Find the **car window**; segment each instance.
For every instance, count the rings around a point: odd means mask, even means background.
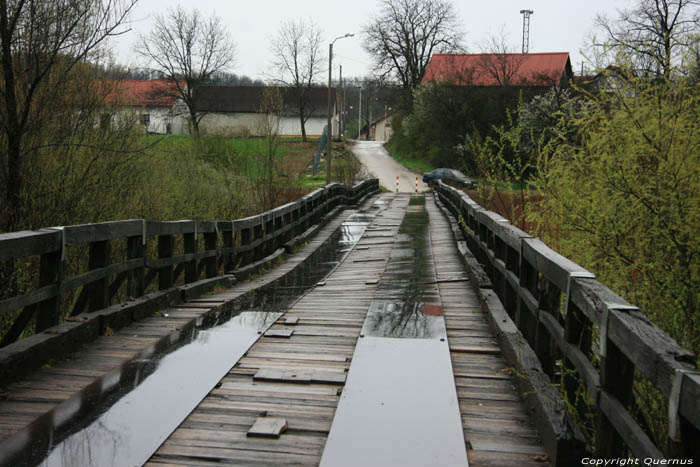
[[[467,178],[463,173],[457,170],[452,170],[453,174],[457,177],[462,178]]]

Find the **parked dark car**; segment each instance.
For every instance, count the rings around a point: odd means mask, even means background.
[[[440,179],[444,181],[450,181],[462,186],[472,188],[477,186],[477,181],[464,175],[464,174],[457,170],[444,168],[439,168],[423,174],[423,182],[428,183],[432,180],[436,180]]]

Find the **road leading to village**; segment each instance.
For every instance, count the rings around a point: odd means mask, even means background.
[[[416,174],[408,170],[393,159],[387,152],[384,147],[384,142],[370,141],[356,141],[352,149],[355,155],[367,169],[371,176],[379,179],[379,184],[395,192],[397,176],[399,177],[399,192],[404,193],[413,193],[416,189]],[[418,192],[430,189],[426,184],[422,182],[422,175],[418,175]]]

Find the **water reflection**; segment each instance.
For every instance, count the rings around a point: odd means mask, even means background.
[[[66,417],[63,424],[55,424],[53,414],[65,411],[66,403],[59,405],[49,417],[36,421],[18,435],[26,437],[15,452],[6,457],[0,456],[0,465],[4,465],[3,459],[9,459],[9,465],[75,466],[80,465],[113,466],[142,465],[163,441],[220,380],[266,329],[307,292],[328,275],[344,258],[361,237],[373,217],[358,212],[349,218],[308,258],[285,275],[258,289],[251,291],[236,299],[232,310],[221,315],[214,323],[198,320],[198,328],[177,348],[168,348],[166,353],[153,352],[150,357],[128,362],[119,372],[118,384],[105,385],[116,388],[108,394],[92,389],[81,394],[78,409],[71,411],[76,417]]]
[[[394,302],[374,301],[364,324],[363,333],[369,336],[381,337],[426,338],[434,339],[444,337],[444,322],[440,314],[429,314],[422,312],[425,306],[441,308],[437,304],[430,305],[419,302],[401,301]]]
[[[424,197],[411,198],[409,208],[402,222],[381,281],[363,327],[364,336],[435,339],[444,338],[446,334],[439,297],[439,291],[435,284],[436,279],[429,241],[429,220]]]
[[[142,465],[168,436],[188,415],[258,338],[258,333],[280,317],[282,313],[262,312],[245,312],[224,324],[208,330],[200,330],[191,342],[166,355],[158,361],[156,369],[135,388],[124,395],[91,423],[75,433],[56,446],[42,465],[47,466],[121,466]]]

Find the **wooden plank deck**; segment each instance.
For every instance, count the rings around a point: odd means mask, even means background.
[[[375,216],[362,239],[330,275],[296,303],[270,329],[293,333],[262,336],[150,458],[149,465],[318,465],[321,458],[356,345],[367,311],[378,290],[409,202],[407,195],[384,194],[368,213]],[[428,194],[425,205],[430,217],[430,233],[436,280],[442,305],[469,464],[475,466],[550,465],[519,395],[515,391],[510,373],[491,332],[458,255],[448,222]],[[207,310],[282,276],[316,249],[346,218],[341,213],[288,261],[269,272],[229,290],[168,309],[159,316],[145,319],[100,339],[72,358],[41,370],[11,386],[5,400],[0,401],[0,441],[100,377]],[[287,427],[278,437],[248,437],[248,432],[262,416],[285,420]],[[291,382],[292,374],[304,375],[305,383]]]
[[[271,382],[254,380],[253,376],[262,369],[275,369],[345,373],[349,367],[365,316],[377,286],[366,283],[379,280],[388,260],[393,244],[375,245],[372,238],[363,237],[351,253],[324,282],[298,301],[271,329],[294,328],[294,334],[288,338],[262,336],[221,381],[219,386],[210,393],[153,456],[149,465],[283,465],[318,465],[340,396],[343,384]],[[246,434],[260,415],[286,419],[287,430],[276,439],[250,438]],[[370,226],[377,227],[388,226],[395,235],[405,210],[406,199],[397,199],[390,205],[383,205]],[[298,318],[297,324],[291,326],[284,324],[287,318]],[[372,249],[363,249],[367,244],[372,244]]]
[[[510,372],[480,307],[459,255],[448,220],[435,204],[431,194],[426,204],[430,217],[431,239],[440,295],[443,307],[454,372],[470,466],[549,466],[549,462],[536,430],[530,423],[527,411],[513,384]]]
[[[284,262],[273,269],[250,280],[242,282],[224,292],[193,300],[167,309],[154,316],[142,319],[107,336],[102,336],[75,354],[61,361],[52,363],[7,387],[4,394],[0,394],[0,441],[9,438],[41,415],[51,410],[111,371],[120,367],[163,338],[182,329],[185,325],[213,308],[282,277],[312,254],[341,224],[353,210],[349,209],[340,212],[317,232],[315,236]],[[365,205],[371,205],[372,197]]]

